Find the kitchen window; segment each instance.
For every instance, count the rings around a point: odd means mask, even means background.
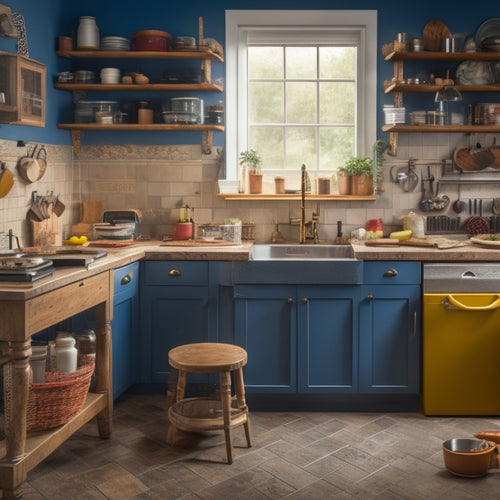
[[[371,149],[376,139],[376,77],[377,11],[288,11],[228,10],[226,14],[226,178],[238,179],[239,152],[249,149],[257,150],[263,161],[261,167],[265,174],[285,176],[295,184],[293,177],[300,176],[301,163],[305,163],[309,172],[325,173],[332,172],[351,155],[371,156]]]

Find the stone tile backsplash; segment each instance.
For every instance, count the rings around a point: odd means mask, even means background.
[[[269,242],[277,222],[282,223],[300,215],[300,203],[285,201],[226,201],[218,196],[217,178],[223,170],[223,155],[220,148],[215,148],[210,155],[202,155],[200,145],[156,146],[123,145],[83,146],[79,157],[74,156],[71,146],[46,145],[48,153],[48,167],[43,179],[29,185],[18,177],[16,167],[18,159],[26,153],[26,148],[18,148],[16,142],[0,140],[0,160],[5,162],[15,178],[14,186],[10,193],[0,200],[0,233],[9,229],[22,238],[23,244],[29,244],[29,231],[26,215],[34,189],[40,195],[52,193],[59,194],[67,209],[60,219],[59,240],[70,236],[71,225],[79,221],[79,202],[84,201],[101,201],[105,210],[128,208],[139,208],[143,215],[143,234],[156,237],[172,233],[181,206],[186,203],[194,209],[194,216],[197,223],[221,222],[226,217],[239,217],[245,222],[256,223],[255,236],[259,242]],[[410,158],[416,160],[418,177],[429,162],[436,178],[442,175],[441,160],[452,160],[454,148],[468,143],[465,134],[400,134],[397,155],[393,156],[386,153],[384,157],[384,191],[375,202],[331,201],[306,203],[306,216],[310,217],[312,210],[320,209],[319,233],[322,240],[334,241],[337,231],[337,221],[342,220],[344,236],[371,218],[383,218],[385,233],[401,227],[400,216],[417,207],[422,195],[420,182],[413,192],[406,194],[398,184],[391,181],[390,170],[393,165],[406,165]],[[487,178],[490,182],[483,184],[463,184],[460,196],[466,201],[470,198],[483,198],[486,215],[490,209],[492,199],[500,195],[500,171],[489,169],[476,173],[463,173],[462,179]],[[457,197],[457,185],[442,183],[440,192],[449,196],[453,202]],[[298,226],[282,225],[281,229],[286,238],[294,240],[298,238]],[[479,141],[484,145],[491,145],[494,139],[491,135],[473,137],[474,144]],[[455,215],[450,206],[448,210],[438,215]]]

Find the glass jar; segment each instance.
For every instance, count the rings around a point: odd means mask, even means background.
[[[60,373],[69,373],[77,370],[78,352],[75,346],[75,339],[69,334],[65,332],[58,332],[55,345],[57,371]]]
[[[96,23],[96,18],[91,16],[81,16],[79,25],[77,31],[77,50],[98,50],[100,45],[99,38],[99,29]]]

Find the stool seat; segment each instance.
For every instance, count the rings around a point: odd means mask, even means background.
[[[238,346],[220,343],[195,343],[184,345],[171,349],[168,354],[169,365],[174,368],[188,372],[203,373],[218,373],[222,371],[232,371],[240,368],[246,364],[247,360],[247,354],[245,350]]]
[[[172,429],[176,428],[188,432],[200,432],[223,429],[225,436],[227,460],[230,465],[233,461],[233,456],[231,434],[231,429],[243,425],[248,447],[252,447],[248,408],[246,404],[242,369],[247,361],[247,352],[240,347],[230,344],[208,342],[182,345],[172,349],[168,352],[168,360],[172,369],[169,376],[167,396],[167,414],[170,425],[166,441],[174,445],[174,436]],[[220,401],[213,398],[185,398],[186,374],[189,372],[213,374],[218,372],[220,385]],[[234,380],[234,398],[231,397],[231,376]]]

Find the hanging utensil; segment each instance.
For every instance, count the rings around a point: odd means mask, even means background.
[[[492,165],[495,161],[495,157],[493,153],[487,148],[483,148],[479,141],[477,141],[475,149],[471,149],[470,154],[476,164],[482,169],[486,168]]]
[[[47,166],[47,152],[44,145],[42,145],[38,151],[36,158],[39,165],[39,172],[38,176],[36,180],[40,180],[43,176],[45,173]]]
[[[40,172],[40,165],[35,155],[38,145],[35,145],[31,153],[25,156],[20,158],[17,166],[20,177],[25,181],[29,183],[35,182],[39,178]]]
[[[454,212],[458,214],[464,211],[466,207],[466,206],[465,202],[460,199],[461,193],[461,186],[462,185],[458,184],[458,198],[454,203],[452,209],[453,207]]]

